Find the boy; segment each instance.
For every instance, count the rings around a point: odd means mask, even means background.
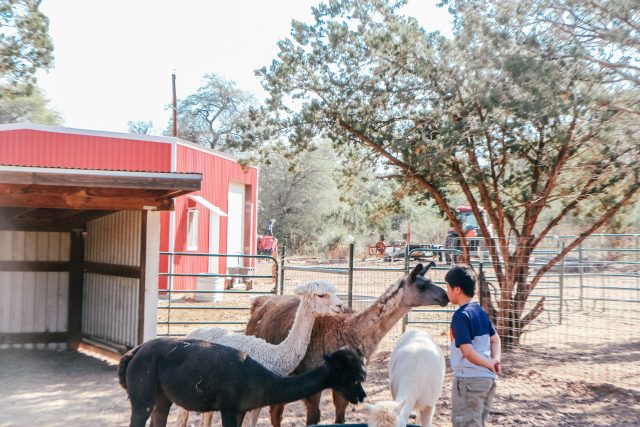
[[[501,354],[500,339],[488,316],[477,302],[471,302],[475,292],[475,273],[468,267],[456,266],[449,270],[444,278],[447,284],[447,294],[451,303],[459,306],[452,318],[450,332],[450,362],[454,377],[452,385],[452,427],[467,427],[484,426],[495,391],[495,376],[501,372]]]

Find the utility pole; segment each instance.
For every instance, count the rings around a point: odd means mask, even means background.
[[[177,108],[176,87],[176,77],[175,73],[173,74],[172,75],[172,85],[173,101],[172,105],[173,117],[173,123],[172,136],[177,137]]]

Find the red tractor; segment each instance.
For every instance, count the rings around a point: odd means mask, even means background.
[[[470,206],[460,206],[455,209],[457,217],[461,224],[464,235],[467,240],[469,247],[470,255],[480,256],[480,252],[485,247],[482,232]],[[461,240],[455,228],[451,227],[448,233],[445,241],[444,248],[450,250],[455,249],[461,252]],[[455,253],[448,251],[444,253],[447,262],[455,261],[457,257]],[[487,217],[484,208],[480,208],[485,224],[490,224]]]

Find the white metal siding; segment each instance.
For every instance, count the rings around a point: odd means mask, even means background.
[[[85,261],[118,265],[139,266],[140,262],[141,211],[121,211],[90,221],[87,225],[87,237],[85,243]]]
[[[10,272],[2,271],[0,275],[0,332],[16,333],[41,332],[63,332],[67,331],[68,309],[68,294],[69,274],[65,272]],[[70,233],[9,231],[0,231],[0,260],[15,261],[69,261],[70,245]],[[14,345],[14,347],[39,348],[65,348],[67,344],[36,344]]]
[[[92,274],[85,274],[84,279],[83,309],[82,324],[83,334],[96,338],[120,344],[135,346],[137,342],[138,288],[139,279],[135,279]]]
[[[126,278],[86,273],[84,277],[83,310],[82,318],[83,326],[82,334],[116,343],[132,346],[137,345],[137,332],[139,279]],[[85,242],[85,261],[118,265],[140,266],[141,220],[141,211],[121,211],[92,221],[87,224],[87,236]]]

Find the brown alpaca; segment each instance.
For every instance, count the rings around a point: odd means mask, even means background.
[[[414,307],[429,305],[444,306],[448,304],[448,299],[445,291],[423,276],[432,263],[425,268],[420,263],[407,275],[392,285],[370,306],[362,312],[346,312],[340,315],[318,317],[315,322],[306,355],[292,374],[298,375],[321,365],[323,354],[334,351],[346,346],[358,352],[368,359],[374,352],[378,344],[393,326]],[[250,318],[245,331],[246,335],[254,335],[274,344],[281,342],[287,335],[292,325],[299,302],[296,296],[264,296],[256,299],[252,304]],[[318,424],[321,416],[319,406],[321,392],[304,399],[307,410],[307,425]],[[335,423],[345,423],[345,412],[348,402],[333,391],[333,400],[336,410]],[[280,427],[284,405],[273,405],[271,409],[271,419],[273,427]]]

